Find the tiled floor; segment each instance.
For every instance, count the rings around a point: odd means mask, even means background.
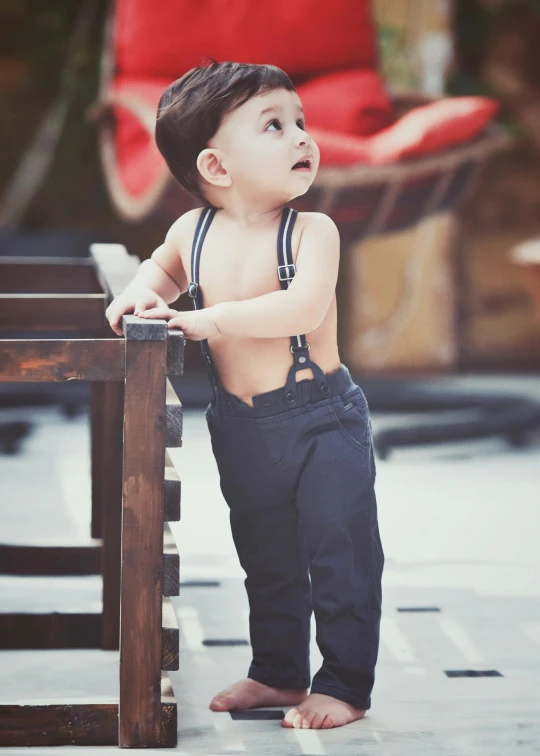
[[[178,702],[179,731],[177,752],[186,756],[277,756],[303,754],[337,756],[516,756],[532,756],[540,750],[540,436],[524,451],[511,450],[499,439],[397,450],[387,461],[376,461],[379,525],[386,559],[383,580],[383,613],[380,650],[372,706],[363,721],[331,730],[303,731],[281,728],[279,720],[243,721],[207,709],[214,692],[245,676],[251,657],[249,645],[206,646],[203,639],[248,639],[248,606],[239,565],[229,529],[228,510],[222,498],[202,410],[184,410],[184,447],[171,451],[182,476],[182,521],[171,525],[181,552],[181,583],[181,596],[172,599],[181,629],[181,671],[170,675]],[[52,537],[59,530],[73,542],[88,535],[90,506],[87,417],[65,420],[54,407],[27,411],[36,425],[19,456],[0,456],[3,542]],[[97,651],[21,651],[0,653],[0,702],[86,694],[100,701],[116,694],[118,653]],[[41,579],[0,577],[3,610],[100,610],[100,583],[98,577]],[[449,677],[446,670],[498,671],[501,676]],[[51,517],[49,532],[43,531],[43,512],[56,510],[59,499],[63,503],[65,519]],[[53,748],[3,749],[4,753],[55,753]],[[321,662],[313,625],[312,673]],[[19,410],[1,413],[0,420],[28,414]],[[432,607],[439,611],[399,611],[414,607]],[[372,416],[374,430],[387,419]],[[62,754],[78,754],[80,749],[63,747]],[[201,581],[219,581],[218,586],[196,586]],[[117,749],[99,748],[100,753],[118,753]]]

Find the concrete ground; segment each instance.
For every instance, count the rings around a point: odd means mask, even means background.
[[[209,710],[208,703],[216,691],[245,676],[251,658],[249,645],[204,645],[203,640],[248,640],[248,606],[243,584],[245,575],[238,563],[202,409],[184,409],[184,447],[171,451],[182,477],[182,521],[171,525],[181,553],[181,592],[173,601],[181,631],[181,670],[169,674],[178,702],[178,753],[187,756],[289,756],[324,754],[331,756],[532,756],[540,751],[540,433],[525,450],[512,449],[499,439],[396,450],[387,461],[376,460],[379,525],[385,556],[380,650],[371,707],[364,719],[342,728],[306,731],[281,728],[279,719],[243,720]],[[18,456],[0,456],[0,478],[2,489],[2,542],[22,542],[61,535],[74,543],[88,536],[90,508],[88,416],[67,420],[53,407],[31,409],[1,410],[0,421],[28,416],[37,425]],[[0,651],[0,701],[69,699],[70,694],[104,700],[116,694],[118,654],[114,651]],[[0,576],[2,611],[48,610],[100,611],[100,578],[20,578]],[[313,625],[311,657],[312,675],[321,663]],[[55,753],[55,748],[5,749],[4,753]],[[373,413],[374,431],[392,419]],[[452,676],[467,670],[499,673],[485,676]],[[540,382],[528,378],[527,387],[540,395]],[[117,748],[85,748],[107,754],[118,753]],[[62,754],[80,753],[76,747],[63,747]],[[51,512],[49,529],[43,527],[47,510]],[[424,607],[432,611],[405,611]]]

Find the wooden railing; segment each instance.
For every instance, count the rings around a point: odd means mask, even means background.
[[[91,440],[92,527],[88,544],[80,546],[51,544],[0,545],[0,572],[5,574],[46,575],[90,574],[101,572],[103,584],[102,613],[0,614],[0,648],[83,648],[120,649],[118,702],[17,703],[0,705],[0,746],[47,745],[118,745],[124,747],[175,746],[177,741],[177,709],[167,672],[179,667],[179,632],[169,597],[179,594],[179,556],[168,522],[180,520],[180,481],[166,448],[182,446],[182,407],[168,376],[183,374],[184,335],[161,320],[146,321],[129,314],[122,318],[123,337],[115,337],[104,315],[108,304],[130,282],[140,262],[120,245],[93,245],[88,259],[44,258],[0,258],[0,332],[10,336],[0,340],[0,381],[21,382],[91,381],[90,429]],[[39,331],[65,332],[66,338],[39,338]],[[36,331],[36,338],[17,338],[18,331]]]

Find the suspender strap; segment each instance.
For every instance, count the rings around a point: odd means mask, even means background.
[[[324,373],[316,363],[310,361],[309,354],[310,346],[304,334],[289,337],[291,341],[290,349],[293,355],[294,361],[289,372],[286,385],[284,389],[286,401],[291,408],[297,404],[296,371],[309,368],[313,371],[316,383],[323,398],[329,396],[332,391]],[[292,254],[292,232],[299,212],[291,208],[285,207],[281,218],[278,236],[278,276],[282,289],[287,289],[296,272]],[[193,300],[194,309],[202,309],[202,304],[199,286],[199,266],[202,247],[206,234],[218,208],[209,206],[201,213],[193,240],[191,262],[191,281],[188,287],[188,294]],[[217,371],[212,361],[208,347],[208,340],[203,338],[200,342],[203,355],[208,367],[214,390],[221,385]]]
[[[204,240],[209,227],[217,211],[216,207],[211,206],[204,209],[199,218],[192,245],[191,268],[191,281],[188,287],[188,295],[192,298],[194,309],[202,309],[202,299],[199,287],[199,268],[201,251]],[[203,338],[200,342],[203,356],[208,366],[210,375],[214,388],[220,385],[219,377],[211,358],[208,346],[208,340]]]
[[[293,263],[292,248],[292,233],[299,212],[291,208],[284,208],[281,219],[278,237],[278,276],[282,289],[287,289],[296,272],[296,268]],[[295,349],[305,347],[310,348],[305,335],[299,335],[295,336],[291,336],[291,350],[294,354]]]
[[[296,371],[311,368],[317,385],[323,398],[328,397],[332,390],[330,385],[326,380],[325,374],[317,364],[310,361],[309,353],[310,345],[306,339],[306,335],[291,336],[291,344],[290,348],[293,355],[294,361],[289,372],[285,388],[285,399],[291,408],[297,404]],[[282,289],[287,289],[296,272],[296,268],[293,262],[292,247],[292,233],[298,214],[293,208],[285,207],[282,214],[278,236],[278,276]]]

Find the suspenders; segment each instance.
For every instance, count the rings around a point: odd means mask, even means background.
[[[187,292],[193,301],[194,310],[202,309],[202,304],[199,286],[199,270],[200,256],[203,242],[209,227],[218,208],[210,206],[201,213],[197,226],[192,245],[191,268],[191,281],[189,284]],[[210,355],[208,347],[208,340],[204,339],[200,341],[202,353],[204,358],[207,363],[214,391],[220,384],[220,380]]]
[[[305,335],[290,336],[291,343],[290,348],[293,355],[294,361],[289,372],[285,388],[285,398],[289,407],[293,407],[297,404],[296,371],[311,367],[315,380],[323,399],[331,394],[331,386],[327,383],[325,374],[317,364],[310,361],[309,354],[310,345],[307,341]],[[294,226],[299,212],[291,208],[285,207],[282,214],[278,236],[278,262],[277,273],[282,289],[287,289],[296,272],[296,268],[293,262],[291,239]],[[199,219],[193,241],[191,263],[191,282],[188,287],[188,295],[193,298],[194,309],[201,309],[202,305],[199,286],[199,267],[202,245],[209,227],[218,209],[211,206],[204,209]],[[210,356],[207,338],[200,342],[203,355],[208,365],[214,387],[220,385],[219,377]]]
[[[291,336],[290,348],[293,355],[294,361],[289,372],[285,388],[285,399],[291,408],[297,405],[297,392],[296,371],[311,368],[317,385],[323,398],[329,396],[331,392],[331,387],[326,381],[325,374],[318,365],[310,360],[309,353],[310,345],[307,341],[305,335]],[[293,228],[299,212],[291,208],[286,207],[283,211],[278,236],[278,276],[282,289],[287,289],[296,272],[296,268],[293,263],[292,246],[291,242]]]

